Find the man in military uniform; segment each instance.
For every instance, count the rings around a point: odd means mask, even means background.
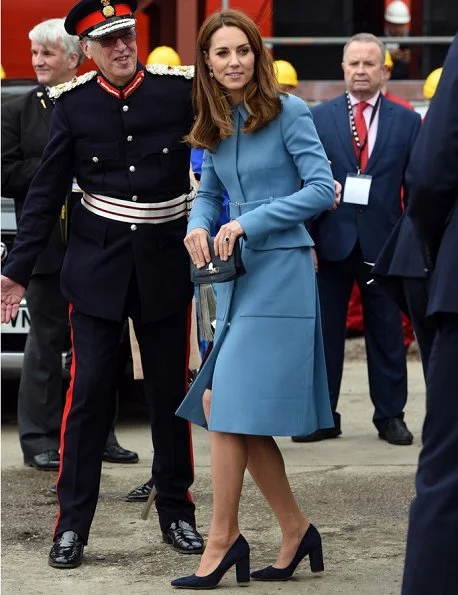
[[[59,470],[60,431],[62,414],[62,358],[68,331],[68,303],[60,291],[60,272],[65,252],[64,236],[68,225],[70,203],[82,197],[79,193],[69,194],[60,219],[51,232],[47,246],[38,257],[26,294],[31,323],[25,347],[18,397],[18,429],[25,464],[41,471]],[[52,86],[72,80],[84,58],[77,36],[71,36],[64,30],[64,19],[56,18],[38,23],[30,32],[32,63],[39,85],[26,94],[8,101],[2,108],[1,120],[2,142],[2,195],[14,198],[17,220],[19,219],[29,186],[40,165],[41,157],[46,146],[54,106],[48,95]],[[121,448],[114,433],[110,431],[102,459],[117,463],[134,463],[138,461],[137,453]]]
[[[142,66],[137,61],[135,18],[136,0],[83,0],[72,8],[64,23],[68,33],[79,35],[85,56],[93,59],[99,69],[58,87],[48,146],[26,199],[15,245],[2,275],[2,322],[16,315],[36,259],[45,244],[62,206],[64,192],[74,175],[83,192],[81,203],[74,206],[70,236],[61,274],[62,291],[70,303],[73,355],[70,385],[62,423],[61,464],[57,485],[59,512],[49,562],[53,567],[72,568],[80,565],[96,505],[101,471],[101,456],[112,418],[115,361],[125,317],[131,316],[140,348],[145,380],[145,389],[151,412],[154,452],[153,473],[157,490],[156,505],[164,541],[184,553],[201,553],[204,542],[195,528],[194,506],[188,490],[194,479],[189,424],[174,414],[184,395],[186,385],[189,317],[193,290],[189,277],[189,261],[183,243],[191,200],[189,176],[190,150],[181,142],[193,122],[190,67]]]

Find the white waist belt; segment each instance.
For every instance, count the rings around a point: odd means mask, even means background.
[[[183,194],[176,198],[166,201],[154,203],[134,203],[111,197],[91,194],[84,192],[81,201],[82,205],[94,214],[110,219],[122,222],[158,224],[176,220],[188,214],[191,209],[196,194],[193,189],[189,194]]]

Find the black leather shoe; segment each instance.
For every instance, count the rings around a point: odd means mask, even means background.
[[[145,502],[147,501],[152,489],[154,488],[154,483],[152,478],[145,483],[135,488],[130,492],[129,492],[125,498],[125,501],[130,502]]]
[[[30,457],[24,456],[24,465],[32,467],[38,470],[49,471],[58,471],[60,463],[60,458],[59,454],[57,450],[48,450]]]
[[[400,418],[392,418],[380,423],[377,427],[379,432],[379,437],[391,444],[398,445],[411,445],[413,441],[413,435],[408,429],[404,421]]]
[[[337,438],[342,433],[340,427],[330,428],[320,429],[310,434],[306,435],[292,436],[292,441],[300,443],[305,442],[315,442],[327,439]]]
[[[202,537],[192,525],[183,520],[179,520],[171,523],[163,533],[163,542],[171,545],[176,550],[182,553],[191,554],[199,554],[203,552],[204,548],[204,542]]]
[[[129,464],[138,463],[139,458],[137,453],[123,448],[118,444],[106,444],[102,456],[102,460],[106,462],[114,463]]]
[[[83,558],[84,543],[77,533],[73,531],[66,531],[56,538],[50,552],[48,562],[51,567],[60,568],[68,569],[75,568],[81,565]]]

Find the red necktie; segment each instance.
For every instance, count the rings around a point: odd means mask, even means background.
[[[354,119],[360,147],[363,147],[362,152],[354,140],[354,145],[357,158],[359,158],[359,167],[361,172],[364,172],[368,162],[368,132],[363,112],[370,104],[366,102],[360,102],[356,104],[356,111],[354,117]]]

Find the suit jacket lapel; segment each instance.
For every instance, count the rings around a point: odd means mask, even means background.
[[[370,173],[370,171],[382,154],[383,147],[389,136],[389,135],[393,120],[393,109],[389,102],[381,96],[378,126],[376,139],[365,173]]]
[[[34,97],[36,106],[38,111],[40,115],[44,120],[48,128],[50,127],[52,113],[54,105],[49,99],[44,86],[40,85],[37,89]]]
[[[351,169],[348,170],[356,172],[358,164],[352,138],[350,128],[349,118],[347,104],[345,94],[336,99],[334,106],[334,115],[337,131],[341,141],[342,145],[346,152],[351,164]]]

